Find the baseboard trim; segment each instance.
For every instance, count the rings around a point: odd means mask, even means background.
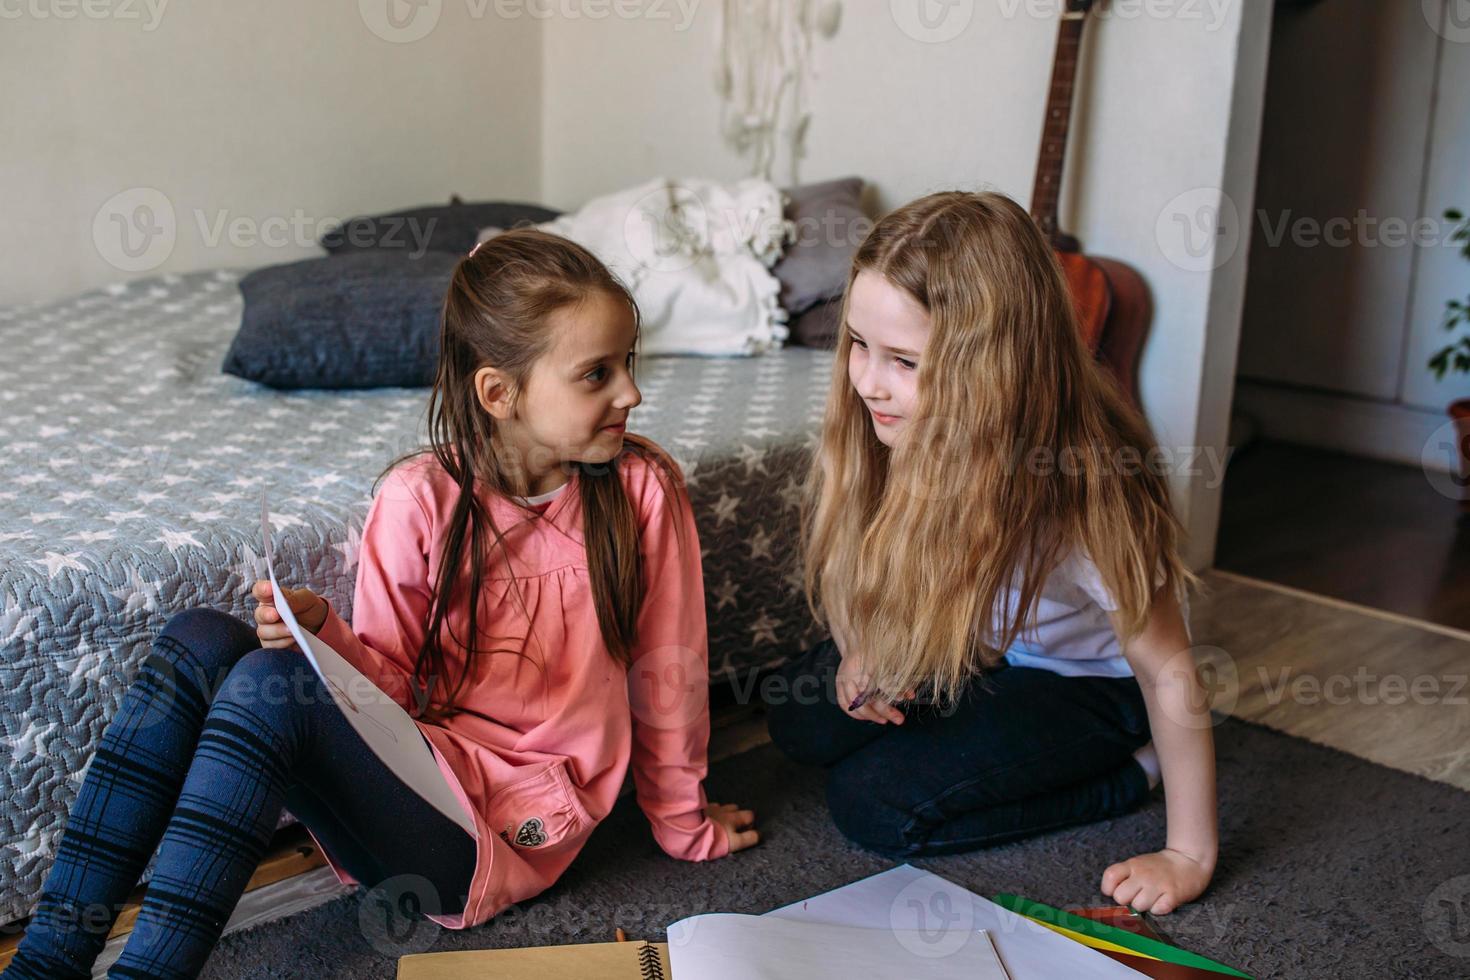
[[[1451,423],[1446,413],[1313,391],[1297,389],[1239,379],[1237,383],[1232,411],[1255,419],[1264,437],[1274,440],[1308,445],[1418,467],[1426,465],[1424,450],[1438,430]],[[1429,453],[1430,463],[1436,470],[1454,471],[1453,441],[1445,453]]]
[[[1211,568],[1208,575],[1267,590],[1396,624],[1415,628],[1454,639],[1470,642],[1470,632],[1402,614],[1376,608],[1216,568]]]

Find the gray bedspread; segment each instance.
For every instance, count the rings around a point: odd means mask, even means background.
[[[173,612],[201,604],[247,616],[246,592],[262,570],[258,500],[267,491],[277,530],[276,547],[286,580],[314,588],[350,612],[358,537],[375,478],[391,459],[421,442],[426,390],[280,393],[222,374],[218,368],[242,314],[237,271],[214,271],[139,280],[54,303],[0,309],[0,745],[9,756],[0,788],[0,923],[25,915],[33,905],[84,768],[156,632]],[[831,354],[796,347],[756,359],[649,359],[639,368],[644,400],[631,425],[666,447],[685,465],[702,538],[714,676],[745,677],[815,639],[799,588],[796,540],[798,488],[823,405]]]

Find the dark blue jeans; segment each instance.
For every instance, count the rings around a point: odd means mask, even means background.
[[[894,858],[962,852],[1129,812],[1149,796],[1147,777],[1131,754],[1150,739],[1145,703],[1134,678],[1066,677],[1047,670],[1004,666],[974,679],[953,706],[904,705],[905,723],[882,725],[850,718],[836,703],[835,676],[841,657],[830,639],[788,662],[780,672],[782,682],[765,687],[771,740],[794,761],[827,768],[826,795],[834,823],[853,843]]]
[[[476,841],[397,779],[364,744],[299,651],[260,648],[252,627],[224,613],[197,608],[175,615],[163,629],[103,737],[73,805],[35,913],[4,978],[88,978],[114,920],[156,848],[159,857],[133,931],[109,976],[125,978],[197,977],[270,842],[284,803],[358,881],[373,887],[396,878],[389,887],[403,913],[452,913],[462,910],[476,859]]]

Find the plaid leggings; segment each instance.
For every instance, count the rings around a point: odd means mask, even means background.
[[[419,912],[452,914],[462,909],[477,857],[474,839],[397,780],[365,746],[297,650],[260,649],[252,627],[216,610],[192,609],[173,617],[161,632],[90,763],[33,916],[4,978],[88,978],[120,909],[157,848],[159,858],[133,931],[109,976],[124,978],[190,978],[198,976],[270,841],[284,805],[315,833],[325,849],[361,883],[373,886],[400,876],[415,876]]]

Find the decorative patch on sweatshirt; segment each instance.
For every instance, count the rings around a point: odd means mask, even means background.
[[[546,843],[548,838],[544,831],[543,821],[536,816],[523,822],[516,834],[514,843],[519,846],[526,847],[535,847]]]

